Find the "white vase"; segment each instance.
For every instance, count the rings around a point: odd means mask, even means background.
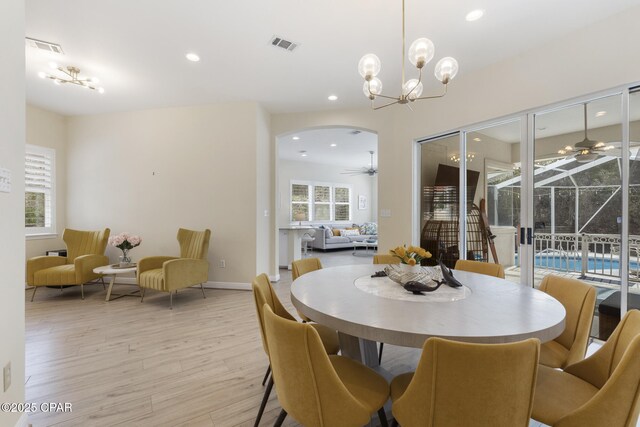
[[[403,272],[410,273],[416,273],[421,271],[421,266],[419,265],[412,265],[404,264],[400,263],[402,264],[398,264],[398,266]]]

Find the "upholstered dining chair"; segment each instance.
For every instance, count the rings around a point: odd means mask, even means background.
[[[180,228],[176,236],[180,246],[180,257],[164,256],[143,257],[138,263],[137,282],[141,289],[141,303],[144,298],[145,288],[169,293],[170,309],[172,309],[172,300],[174,291],[199,284],[204,298],[206,298],[203,285],[208,279],[209,263],[207,259],[211,231],[207,229],[203,231],[196,231]]]
[[[561,335],[554,339],[541,345],[540,363],[553,368],[564,368],[583,359],[587,348],[592,322],[595,307],[596,295],[595,288],[578,280],[551,275],[547,275],[542,281],[539,289],[561,302],[566,311],[565,328]]]
[[[295,318],[285,309],[274,290],[267,275],[263,273],[256,277],[252,282],[252,287],[256,311],[262,339],[263,349],[269,358],[269,350],[265,334],[264,321],[263,314],[265,305],[269,307],[275,314],[282,318],[295,321]],[[339,345],[336,331],[330,329],[321,325],[310,323],[311,327],[316,329],[321,339],[326,352],[329,354],[337,354],[339,350]],[[259,423],[273,386],[273,378],[269,378],[271,367],[270,363],[262,382],[263,387],[268,379],[269,379],[258,414],[256,418],[255,425],[257,427]]]
[[[373,258],[373,264],[400,264],[400,259],[390,254],[375,254]]]
[[[640,310],[629,310],[604,345],[588,358],[568,366],[562,371],[542,365],[539,366],[532,416],[535,420],[554,427],[606,426],[611,427],[636,427],[640,408]]]
[[[387,422],[383,406],[389,395],[389,385],[383,377],[369,368],[349,358],[342,356],[328,356],[324,350],[318,331],[310,325],[282,318],[274,313],[267,305],[264,310],[264,324],[275,385],[282,410],[274,426],[280,426],[288,414],[299,423],[307,427],[340,426],[345,427],[366,425],[370,420],[371,416],[377,412],[382,426],[387,427]]]
[[[69,229],[64,229],[63,238],[67,248],[67,257],[53,256],[41,256],[29,259],[27,263],[27,283],[35,288],[30,301],[33,301],[36,291],[41,286],[52,286],[79,285],[81,289],[81,298],[84,299],[84,290],[83,285],[88,282],[103,277],[92,272],[94,268],[109,264],[109,258],[104,255],[110,232],[110,228],[99,231],[85,231]]]
[[[482,425],[497,427],[528,426],[531,413],[538,366],[539,340],[533,339],[505,344],[476,344],[451,341],[439,338],[430,338],[425,342],[416,372],[396,376],[391,383],[391,400],[395,426],[399,422],[402,427],[438,426],[443,427]]]
[[[400,264],[400,259],[393,255],[389,254],[375,254],[373,258],[373,264],[386,264],[384,265],[393,264]],[[381,362],[384,345],[384,343],[380,341],[379,350],[379,359],[378,363],[380,364]]]
[[[310,258],[298,260],[292,262],[292,280],[295,280],[299,277],[307,273],[321,269],[322,269],[322,265],[319,258],[314,257]],[[298,315],[300,316],[302,320],[306,322],[312,320],[307,317],[298,311]]]
[[[499,264],[485,262],[466,260],[458,260],[455,265],[454,270],[458,270],[477,273],[499,278],[505,278],[505,275],[503,266]]]

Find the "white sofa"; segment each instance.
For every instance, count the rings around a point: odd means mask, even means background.
[[[353,248],[353,241],[377,240],[377,234],[362,234],[355,236],[334,236],[331,230],[336,229],[342,229],[353,228],[353,224],[329,224],[322,226],[314,227],[315,231],[315,238],[311,245],[314,250],[317,249],[323,251],[335,249]],[[331,234],[330,237],[327,232],[327,228],[328,226]]]

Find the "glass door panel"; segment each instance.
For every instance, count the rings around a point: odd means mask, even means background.
[[[521,222],[520,201],[521,180],[520,169],[521,119],[513,121],[499,124],[471,132],[466,133],[466,158],[467,204],[466,221],[467,227],[466,258],[478,261],[501,263],[505,269],[507,279],[521,284],[519,261],[519,241],[516,236]]]
[[[420,246],[431,252],[433,257],[428,261],[427,265],[435,265],[437,259],[441,258],[444,263],[452,267],[459,258],[459,182],[460,172],[454,154],[459,151],[460,141],[460,135],[456,133],[445,137],[430,139],[423,142],[420,146],[421,165],[420,188]]]
[[[585,280],[596,287],[598,294],[596,305],[620,290],[620,246],[622,239],[620,225],[622,216],[621,119],[621,95],[615,95],[535,115],[533,176],[533,253],[534,283],[537,287],[546,274],[556,274]],[[598,317],[594,319],[593,335],[598,336]]]
[[[629,166],[629,250],[629,267],[627,309],[634,309],[640,308],[640,90],[631,93],[629,99],[629,114],[630,118],[629,127],[629,153],[630,157]]]

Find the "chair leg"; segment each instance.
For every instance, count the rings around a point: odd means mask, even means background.
[[[84,287],[83,289],[84,284],[79,285],[81,286],[81,299],[84,300]]]
[[[266,372],[262,382],[262,386],[264,386],[267,381],[267,380],[269,377],[270,371],[271,373],[271,368],[270,364],[269,364]]]
[[[379,352],[379,364],[380,366],[381,362],[383,351],[384,343],[382,342],[380,343]]]
[[[265,391],[254,425],[254,427],[258,427],[262,416],[270,395],[273,385],[273,380],[271,377]]]
[[[104,279],[103,277],[99,278],[101,279],[102,287],[103,285],[103,290],[104,290],[106,289]]]
[[[31,302],[33,302],[34,298],[37,288],[37,286],[34,286],[34,288],[31,299]]]
[[[169,294],[170,296],[170,307],[169,307],[172,311],[173,306],[172,308],[172,301],[173,293],[171,290]]]
[[[284,421],[287,415],[287,412],[283,409],[282,409],[274,425],[274,427],[280,427]]]
[[[388,424],[384,407],[383,407],[378,410],[378,415],[381,425],[381,427],[388,427]]]
[[[203,286],[203,283],[200,284],[203,296],[203,298],[207,299],[206,298],[206,297]]]
[[[144,299],[144,295],[145,291],[146,288],[141,288],[141,300],[140,302],[142,303]]]
[[[399,425],[396,419],[393,419],[391,423],[391,427],[399,427]]]

